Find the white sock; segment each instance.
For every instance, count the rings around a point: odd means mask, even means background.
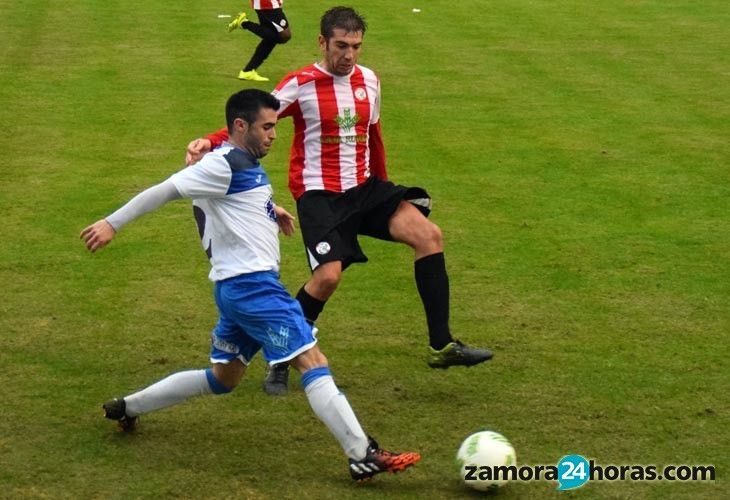
[[[189,370],[175,373],[131,395],[124,397],[126,408],[126,414],[131,417],[168,407],[179,403],[191,397],[209,394],[213,393],[205,370]]]
[[[315,413],[325,424],[338,441],[348,457],[357,460],[365,458],[367,452],[368,440],[346,397],[338,389],[330,375],[318,377],[304,388],[311,407]]]

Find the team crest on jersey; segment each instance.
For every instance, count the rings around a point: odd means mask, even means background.
[[[317,244],[315,248],[316,252],[320,255],[325,255],[330,252],[331,248],[330,244],[326,242],[322,241]]]
[[[356,112],[353,116],[349,107],[344,109],[342,116],[337,115],[336,121],[340,127],[343,131],[347,132],[353,127],[360,121],[360,117]]]
[[[278,333],[271,328],[267,328],[267,333],[273,345],[274,346],[280,349],[287,349],[288,345],[289,333],[289,327],[285,326],[281,326]]]
[[[362,101],[366,99],[367,98],[367,94],[365,89],[361,87],[359,88],[358,88],[354,91],[354,95],[357,100]]]

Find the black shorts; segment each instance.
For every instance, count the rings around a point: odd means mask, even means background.
[[[285,14],[284,15],[283,9],[279,8],[280,9],[256,10],[258,16],[259,22],[262,26],[266,26],[270,25],[279,33],[283,31],[289,27],[289,24]]]
[[[367,258],[359,245],[358,235],[364,235],[387,241],[393,241],[388,228],[389,221],[402,200],[411,201],[426,217],[430,213],[431,201],[427,192],[421,188],[396,185],[390,182],[371,177],[365,183],[341,193],[319,190],[306,191],[297,201],[297,209],[300,227],[310,268],[313,270],[320,265],[332,261],[341,261],[344,269],[354,262],[366,262]]]

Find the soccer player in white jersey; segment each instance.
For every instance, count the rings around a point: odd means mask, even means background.
[[[240,28],[249,31],[261,39],[249,61],[239,73],[238,78],[243,80],[260,81],[266,81],[270,79],[259,74],[257,70],[271,53],[277,44],[286,44],[291,38],[291,31],[289,22],[283,10],[284,0],[251,0],[250,4],[258,16],[259,24],[249,20],[245,12],[240,13],[228,26],[228,31],[232,32]]]
[[[297,301],[290,296],[279,280],[279,228],[286,234],[293,233],[293,217],[284,209],[275,205],[269,179],[258,159],[266,155],[274,140],[279,101],[269,93],[250,88],[232,95],[225,106],[230,139],[214,152],[205,155],[195,168],[185,168],[163,182],[143,191],[114,213],[84,229],[80,235],[89,250],[93,252],[107,245],[124,225],[172,200],[191,197],[202,244],[211,263],[210,280],[214,282],[214,294],[220,317],[211,335],[211,368],[177,372],[142,390],[104,404],[105,416],[116,421],[123,430],[134,431],[139,415],[174,405],[194,396],[229,393],[238,385],[252,357],[261,349],[269,364],[281,363],[292,364],[302,375],[302,383],[311,407],[339,442],[348,457],[351,477],[359,482],[381,472],[397,472],[420,461],[420,454],[412,452],[400,453],[384,450],[365,434],[347,400],[334,383],[327,362]]]
[[[365,235],[388,241],[401,242],[413,248],[415,281],[426,315],[430,345],[428,364],[434,368],[446,368],[456,365],[472,366],[492,358],[490,350],[471,347],[453,338],[449,326],[449,287],[440,228],[426,219],[432,202],[423,189],[395,185],[387,180],[384,149],[380,129],[380,83],[374,71],[357,64],[366,28],[365,20],[351,7],[335,7],[324,13],[320,25],[319,45],[322,55],[321,61],[290,73],[276,87],[273,93],[283,103],[278,117],[292,116],[294,123],[294,137],[290,153],[289,188],[296,200],[301,230],[312,274],[310,280],[299,290],[297,297],[308,320],[314,322],[339,284],[343,270],[353,263],[368,261],[358,242],[358,235]],[[227,138],[227,130],[223,129],[189,144],[186,159],[189,163]],[[288,366],[279,364],[270,371],[263,386],[268,394],[283,394],[287,389]]]

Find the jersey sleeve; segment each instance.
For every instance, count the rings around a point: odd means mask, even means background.
[[[182,197],[189,198],[210,198],[223,197],[228,193],[232,177],[231,169],[227,161],[220,155],[216,153],[208,153],[199,162],[172,175],[169,179],[175,186]]]
[[[381,126],[379,120],[377,123],[373,123],[369,126],[368,143],[370,153],[369,158],[369,167],[372,175],[382,180],[388,180],[386,165],[385,149],[382,137]]]
[[[174,184],[169,179],[159,184],[153,186],[138,194],[118,210],[106,217],[107,222],[117,231],[130,222],[160,207],[170,201],[180,198],[181,196]]]
[[[386,160],[385,149],[382,134],[380,118],[381,92],[380,82],[377,78],[376,89],[376,94],[373,106],[372,116],[368,131],[369,163],[369,167],[372,175],[382,180],[387,180]]]
[[[211,142],[211,150],[215,149],[221,146],[223,142],[227,141],[229,138],[228,130],[225,127],[217,131],[209,134],[204,137]]]
[[[372,113],[371,124],[379,123],[380,118],[381,96],[381,89],[379,77],[376,81],[376,92],[375,99],[373,105],[373,109]]]
[[[279,101],[281,105],[278,111],[278,116],[281,118],[286,117],[291,115],[296,106],[291,106],[298,100],[298,79],[295,73],[290,73],[276,86],[272,93]]]

